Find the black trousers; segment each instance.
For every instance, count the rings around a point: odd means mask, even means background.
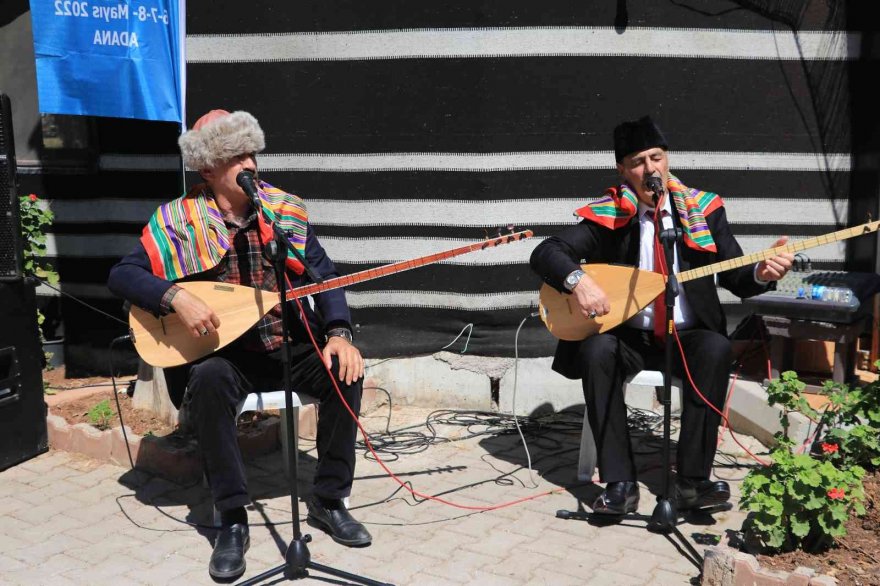
[[[226,349],[174,371],[171,378],[185,381],[187,392],[184,401],[201,449],[204,466],[216,508],[221,512],[250,504],[243,461],[237,439],[236,406],[251,390],[282,390],[282,370],[281,353],[263,354]],[[340,400],[319,357],[310,345],[296,344],[291,363],[291,377],[294,392],[307,394],[319,400],[319,416],[317,432],[318,463],[314,481],[313,493],[321,497],[335,499],[350,496],[355,464],[356,423]],[[349,385],[338,381],[338,364],[334,356],[332,371],[345,399],[355,414],[360,412],[362,380]]]
[[[623,384],[625,377],[646,368],[663,370],[664,350],[654,342],[652,333],[621,326],[608,333],[592,336],[580,344],[580,363],[583,367],[582,382],[589,419],[597,449],[601,482],[636,480],[636,472],[626,419]],[[673,374],[681,378],[684,386],[681,423],[676,462],[677,474],[684,477],[704,479],[709,477],[717,446],[717,431],[721,417],[704,403],[685,376],[679,349],[676,344],[673,349]],[[729,339],[719,333],[702,329],[678,331],[689,369],[698,390],[719,410],[723,410],[729,379],[731,352]]]

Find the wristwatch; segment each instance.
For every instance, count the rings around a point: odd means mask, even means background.
[[[330,330],[326,332],[326,337],[328,340],[332,337],[341,337],[345,339],[350,343],[353,343],[353,339],[352,332],[348,328],[340,327],[330,329]]]
[[[573,291],[573,290],[580,280],[585,274],[583,270],[578,269],[571,272],[565,279],[563,285],[569,292]]]

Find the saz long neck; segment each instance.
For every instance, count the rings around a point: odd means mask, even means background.
[[[685,282],[694,279],[708,276],[718,273],[753,264],[770,258],[778,254],[788,252],[792,253],[874,232],[880,228],[880,220],[879,220],[813,238],[795,242],[732,259],[681,272],[677,275],[679,282]]]
[[[531,230],[525,230],[520,232],[483,241],[414,259],[399,262],[338,277],[316,284],[312,284],[296,288],[287,293],[287,299],[291,300],[298,297],[302,297],[356,284],[365,281],[379,278],[393,274],[435,263],[464,254],[513,242],[528,238],[534,234]]]

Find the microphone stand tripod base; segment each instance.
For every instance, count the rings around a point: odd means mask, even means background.
[[[647,524],[647,529],[651,532],[661,534],[669,534],[675,529],[677,518],[676,510],[670,500],[661,497],[655,507],[651,517]]]
[[[303,535],[301,539],[294,539],[289,545],[285,555],[285,577],[289,580],[293,580],[302,578],[308,575],[307,569],[310,563],[310,553],[306,544],[311,540],[311,535]]]

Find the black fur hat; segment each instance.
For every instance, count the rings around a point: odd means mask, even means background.
[[[649,116],[645,116],[635,121],[623,122],[615,127],[613,134],[616,161],[620,163],[626,155],[655,147],[661,147],[668,150],[668,142],[660,130]]]

